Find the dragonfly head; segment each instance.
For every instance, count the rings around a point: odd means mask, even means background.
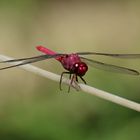
[[[79,76],[84,76],[88,69],[88,65],[87,67],[86,63],[82,62],[77,62],[79,63],[75,63],[73,67],[73,70],[72,71]]]

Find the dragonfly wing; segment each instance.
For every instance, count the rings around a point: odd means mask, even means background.
[[[62,55],[64,54],[56,54],[52,55],[43,55],[32,57],[22,58],[9,60],[4,61],[0,61],[0,63],[14,62],[22,61],[29,60],[29,61],[35,59],[39,59],[37,60],[42,59],[40,60],[45,59],[54,58],[58,56]]]
[[[39,61],[48,59],[58,57],[56,56],[60,56],[63,54],[57,54],[53,55],[41,55],[39,56],[26,58],[16,59],[4,61],[1,61],[0,63],[17,63],[10,66],[0,68],[0,70],[8,69],[11,68],[23,65],[31,63],[34,63]]]
[[[107,70],[105,71],[110,71],[114,72],[127,74],[134,75],[139,75],[140,73],[138,71],[131,69],[119,66],[108,64],[93,60],[83,57],[80,57],[82,60],[88,62],[86,63],[98,69]]]
[[[95,55],[106,56],[118,58],[125,58],[128,59],[126,58],[131,59],[129,58],[133,59],[136,58],[140,58],[140,54],[115,54],[103,53],[89,52],[80,52],[76,54],[81,55]]]

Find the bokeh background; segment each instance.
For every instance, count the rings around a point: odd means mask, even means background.
[[[17,58],[39,55],[42,54],[36,50],[35,46],[39,45],[43,45],[53,50],[60,52],[65,52],[90,51],[112,53],[140,53],[140,1],[130,0],[113,0],[73,1],[23,0],[0,0],[0,53]],[[82,92],[77,92],[72,88],[70,94],[67,93],[67,86],[63,85],[63,91],[60,91],[56,82],[47,79],[26,71],[16,68],[0,71],[0,139],[3,140],[58,140],[102,140],[138,140],[140,137],[140,114],[137,112]],[[99,70],[89,67],[89,70],[85,77],[84,77],[88,84],[95,87],[140,103],[140,77],[118,74]],[[115,59],[94,56],[93,59],[103,61],[109,63],[136,69],[140,71],[140,59],[128,60]],[[59,63],[53,60],[49,60],[33,64],[37,66],[52,72],[60,74],[64,70]]]

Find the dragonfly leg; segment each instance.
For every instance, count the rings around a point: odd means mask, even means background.
[[[71,80],[70,85],[69,83],[68,94],[70,91],[70,87],[72,87],[73,86],[78,92],[80,88],[80,86],[78,84],[78,78],[76,74],[73,74]],[[74,81],[74,85],[73,84]]]
[[[62,85],[61,87],[62,83],[62,79],[64,74],[70,74],[70,80],[71,78],[71,73],[69,72],[62,72],[61,75],[59,85],[60,90],[62,90]]]
[[[86,82],[83,77],[79,76],[84,83],[86,84]]]
[[[69,85],[68,92],[69,93],[70,92],[70,88],[75,80],[76,76],[77,75],[73,74]]]
[[[76,87],[75,88],[78,92],[80,90],[80,86],[78,84],[78,75],[75,75],[75,79],[74,82]]]
[[[76,80],[78,83],[78,76],[76,74]]]
[[[72,75],[70,72],[69,79],[71,79],[71,75]]]
[[[78,78],[76,74],[72,74],[71,72],[62,72],[60,79],[59,86],[60,90],[62,90],[62,83],[63,75],[65,74],[69,74],[70,83],[68,89],[68,94],[70,92],[70,88],[73,84],[73,81],[76,86],[78,81]],[[80,89],[79,88],[77,85],[77,89],[75,86],[76,90]]]

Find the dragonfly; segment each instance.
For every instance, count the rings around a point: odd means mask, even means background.
[[[88,70],[88,65],[89,65],[95,68],[109,71],[126,74],[133,75],[140,75],[140,73],[136,70],[124,67],[105,63],[91,59],[90,59],[84,56],[90,56],[88,55],[95,56],[105,56],[117,58],[132,58],[132,59],[136,58],[140,58],[140,54],[117,54],[92,52],[81,52],[66,54],[68,53],[58,53],[47,48],[43,46],[36,46],[37,50],[45,54],[42,55],[31,57],[15,59],[5,61],[1,61],[0,63],[5,63],[16,62],[20,62],[17,64],[13,64],[13,65],[0,68],[0,70],[3,70],[19,66],[37,62],[40,61],[53,58],[60,62],[65,70],[68,70],[61,73],[59,85],[60,90],[62,90],[62,81],[64,74],[69,74],[70,83],[68,88],[68,92],[70,91],[70,87],[75,83],[75,84],[78,83],[78,78],[80,78],[86,85],[86,82],[83,77],[86,73]]]

